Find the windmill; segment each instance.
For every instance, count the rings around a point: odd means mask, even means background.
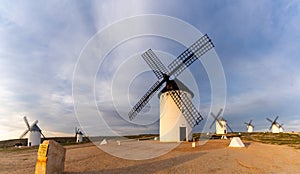
[[[164,84],[166,84],[162,91],[158,95],[160,99],[160,141],[176,141],[191,140],[191,129],[200,123],[203,119],[201,115],[192,103],[191,98],[193,97],[193,93],[181,82],[177,78],[182,72],[196,60],[214,47],[214,46],[210,39],[207,35],[204,35],[187,49],[183,52],[173,61],[169,64],[167,69],[151,49],[142,54],[143,58],[150,67],[158,79],[130,111],[128,115],[130,120],[133,120],[137,115],[145,106],[159,89],[160,90]]]
[[[77,143],[79,143],[83,141],[83,134],[81,130],[79,128],[75,127],[75,138]]]
[[[283,122],[280,126],[279,124],[279,132],[282,133],[284,129],[283,126]]]
[[[28,146],[36,146],[40,144],[41,142],[41,134],[45,139],[45,137],[42,133],[41,129],[37,126],[38,120],[37,120],[31,124],[31,125],[30,127],[26,116],[23,117],[25,123],[27,127],[27,128],[24,132],[20,137],[20,139],[23,138],[29,131],[28,142]]]
[[[277,121],[277,120],[279,117],[278,115],[273,122],[271,119],[267,118],[266,118],[270,123],[271,121],[271,125],[269,129],[270,131],[271,129],[272,133],[276,133],[283,132],[283,130],[282,125],[284,124],[280,125]]]
[[[247,125],[247,132],[249,133],[253,132],[254,125],[253,127],[252,123],[251,125],[252,121],[251,119],[248,124],[247,122],[243,123]]]
[[[211,115],[214,119],[214,120],[210,126],[211,129],[215,122],[216,124],[216,134],[223,135],[225,136],[220,137],[226,139],[226,135],[224,134],[227,134],[227,127],[232,133],[233,131],[227,123],[227,122],[223,117],[219,118],[223,111],[223,109],[221,108],[217,115],[217,116],[213,113],[211,111]]]

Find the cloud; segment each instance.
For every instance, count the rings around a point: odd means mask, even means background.
[[[0,43],[0,101],[2,105],[0,111],[0,125],[1,135],[0,139],[17,138],[25,128],[22,118],[26,114],[30,121],[39,120],[39,125],[46,135],[73,134],[73,128],[79,124],[73,109],[72,92],[73,72],[82,49],[90,38],[97,32],[104,29],[109,25],[127,17],[144,14],[155,13],[174,16],[187,21],[211,37],[224,67],[228,88],[228,104],[224,113],[232,128],[244,131],[243,122],[253,119],[257,130],[263,130],[269,126],[264,117],[280,115],[280,121],[285,123],[286,130],[297,130],[298,110],[300,82],[298,78],[299,74],[299,49],[300,9],[299,1],[279,2],[267,1],[256,3],[251,1],[231,3],[227,1],[220,2],[174,1],[153,2],[149,1],[131,0],[132,1],[105,1],[75,2],[66,1],[36,2],[26,2],[21,1],[7,2],[1,2],[0,9]],[[83,102],[84,106],[80,120],[84,126],[94,134],[103,131],[101,120],[92,121],[99,115],[97,105],[102,107],[100,110],[112,127],[120,132],[127,133],[138,131],[144,132],[157,130],[157,122],[146,126],[134,125],[119,118],[118,113],[109,111],[115,107],[111,102],[112,93],[121,95],[119,100],[130,103],[144,93],[146,89],[137,89],[140,84],[145,88],[155,81],[155,77],[150,72],[135,78],[136,87],[132,86],[128,95],[119,94],[117,89],[112,89],[113,78],[126,59],[149,48],[162,50],[175,55],[180,52],[182,46],[172,45],[169,41],[163,41],[156,38],[136,38],[120,45],[111,52],[94,76],[87,76],[92,67],[98,67],[97,61],[90,59],[85,65],[82,74],[76,77],[80,82],[76,89],[80,100],[74,102]],[[207,76],[200,84],[201,94],[205,102],[201,104],[201,113],[208,115],[208,101],[210,92],[204,93],[208,91]],[[122,85],[134,77],[124,75],[118,85]],[[97,59],[96,50],[91,50],[90,55]],[[126,66],[130,69],[134,69],[142,60],[136,64]],[[91,83],[94,88],[85,88],[84,83]],[[120,112],[126,115],[127,109],[123,105]],[[198,73],[203,73],[196,67],[191,67]],[[152,102],[159,101],[155,96]],[[92,100],[93,105],[85,102]],[[143,78],[148,79],[143,83]],[[149,70],[146,64],[145,69]],[[108,118],[112,114],[112,119]]]
[[[7,3],[1,6],[0,12],[3,20],[0,21],[1,31],[0,38],[6,41],[0,43],[1,64],[0,66],[1,86],[5,88],[1,94],[1,103],[6,103],[0,114],[5,118],[13,118],[14,122],[6,122],[4,118],[0,125],[5,124],[9,127],[14,127],[22,132],[15,131],[7,136],[11,138],[17,138],[23,131],[24,125],[22,117],[26,114],[30,120],[39,119],[39,125],[47,137],[47,131],[73,132],[73,127],[77,125],[77,121],[74,115],[71,99],[72,80],[73,70],[80,50],[91,34],[91,30],[84,19],[84,14],[79,11],[77,4],[73,4],[57,2],[49,2],[48,5],[35,3],[28,3],[24,4],[20,1],[13,4]],[[65,126],[67,121],[70,126]],[[54,8],[57,5],[61,6]],[[59,8],[65,8],[64,10]]]

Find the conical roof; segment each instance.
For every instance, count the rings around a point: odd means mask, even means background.
[[[193,92],[178,79],[173,79],[175,80],[169,80],[166,82],[166,86],[159,92],[158,96],[160,99],[160,95],[166,92],[175,90],[179,90],[184,91],[190,93],[193,98],[194,96]]]
[[[36,123],[35,125],[33,125],[30,130],[31,131],[37,131],[41,132],[41,130],[37,125]]]
[[[222,117],[218,120],[220,121],[224,121],[227,122],[227,120]]]

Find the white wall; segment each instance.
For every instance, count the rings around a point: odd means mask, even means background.
[[[36,146],[40,144],[41,142],[41,133],[38,131],[30,131],[29,133],[28,142],[28,146]]]
[[[82,134],[77,134],[76,138],[76,142],[82,142],[83,137]]]
[[[280,131],[277,125],[273,124],[271,129],[272,131],[272,133],[279,133]]]
[[[218,122],[217,120],[216,123],[216,134],[225,134],[225,130],[227,134],[226,123],[226,121],[225,120],[221,120],[219,121],[221,124],[221,126]]]
[[[248,127],[247,125],[247,132],[249,133],[253,132],[253,126],[249,125]]]
[[[192,129],[173,100],[171,96],[170,97],[169,92],[164,92],[160,97],[160,141],[165,142],[179,142],[180,140],[180,127],[186,127],[186,139],[187,141],[192,139]],[[191,99],[191,95],[190,94],[185,92],[190,99]]]

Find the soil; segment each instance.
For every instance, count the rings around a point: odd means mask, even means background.
[[[246,148],[236,148],[228,147],[230,140],[210,140],[203,145],[198,145],[192,149],[192,143],[186,142],[179,144],[176,148],[165,154],[154,158],[143,160],[129,160],[110,155],[91,143],[66,146],[65,173],[69,174],[90,173],[185,173],[261,173],[300,173],[300,150],[284,145],[273,145],[254,142],[245,142]],[[8,149],[0,151],[0,173],[20,173],[24,174],[29,173],[34,173],[37,154],[37,148],[24,148],[20,149]],[[104,147],[116,149],[108,142]],[[126,147],[126,143],[121,143],[120,147]],[[123,154],[130,154],[130,148]],[[152,141],[153,145],[161,143]]]

